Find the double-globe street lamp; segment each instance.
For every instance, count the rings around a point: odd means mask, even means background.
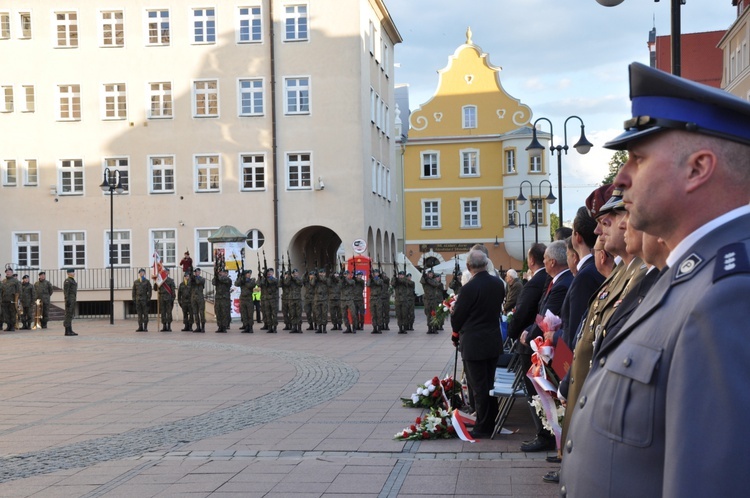
[[[538,222],[539,206],[535,203],[541,202],[542,196],[541,192],[543,183],[547,183],[549,187],[549,192],[547,196],[544,200],[549,204],[553,204],[555,202],[556,198],[552,192],[552,183],[548,180],[541,180],[537,186],[539,195],[535,198],[534,193],[534,185],[528,180],[523,180],[519,186],[519,194],[516,199],[519,205],[524,205],[527,200],[526,196],[523,193],[523,185],[528,183],[530,191],[530,196],[532,199],[532,204],[527,212],[527,213],[532,212],[534,221],[533,225],[535,229],[535,242],[539,243],[538,234]],[[530,223],[528,226],[532,226]]]
[[[554,145],[554,135],[552,122],[545,117],[541,117],[534,121],[532,141],[526,149],[531,157],[540,157],[545,148],[537,139],[537,130],[536,126],[539,121],[546,121],[550,127],[550,150],[551,154],[557,153],[558,193],[558,212],[560,227],[563,223],[562,165],[561,156],[563,152],[567,155],[569,148],[567,137],[567,124],[569,120],[574,118],[580,120],[581,134],[579,140],[573,147],[579,154],[587,154],[594,145],[586,139],[585,132],[585,126],[582,119],[575,115],[571,115],[564,122],[564,140],[563,145]]]
[[[525,228],[528,226],[532,226],[537,227],[536,218],[531,211],[526,211],[525,214],[526,215],[523,219],[521,223],[516,223],[516,217],[521,218],[521,213],[515,210],[508,213],[510,218],[509,223],[509,228],[521,227],[522,243],[522,248],[523,254],[522,259],[523,263],[523,267],[526,268],[526,260],[527,256],[525,246]],[[532,214],[532,220],[530,224],[528,218],[528,214]]]
[[[104,193],[109,193],[110,199],[110,221],[109,244],[110,287],[110,324],[114,325],[114,254],[113,225],[114,209],[113,199],[115,193],[122,194],[125,190],[122,183],[121,174],[119,170],[110,171],[107,166],[104,171],[104,178],[100,187]]]
[[[672,73],[676,76],[681,76],[681,5],[685,3],[685,0],[670,0],[671,4],[671,59]],[[601,5],[608,7],[617,6],[625,0],[595,0]],[[654,0],[656,3],[660,0]]]

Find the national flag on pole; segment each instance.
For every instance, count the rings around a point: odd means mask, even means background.
[[[161,258],[156,250],[153,255],[154,262],[153,265],[153,272],[152,276],[156,281],[157,286],[160,287],[164,284],[164,282],[168,275],[161,261]],[[172,289],[167,285],[165,288],[169,294],[173,294]]]

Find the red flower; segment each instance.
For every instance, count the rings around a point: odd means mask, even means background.
[[[435,428],[435,432],[438,433],[442,432],[441,431],[441,427],[440,426],[436,426]]]
[[[410,428],[412,432],[416,432],[416,430],[417,430],[415,425],[411,425]]]
[[[425,432],[422,433],[422,438],[425,439],[429,439],[429,433],[425,431]]]
[[[436,390],[435,390],[432,395],[433,398],[437,398],[436,399],[440,397],[440,391]]]
[[[453,433],[455,432],[454,426],[450,425],[447,427],[447,431],[452,434]]]
[[[431,312],[431,316],[435,316],[436,315],[436,311],[434,310],[432,311]]]
[[[402,434],[403,439],[404,438],[407,438],[409,435],[410,434],[406,431],[405,430]]]
[[[432,380],[432,384],[436,386],[439,385],[440,381],[438,377],[436,375]]]
[[[417,417],[415,421],[416,424],[421,424],[421,418],[419,417]]]

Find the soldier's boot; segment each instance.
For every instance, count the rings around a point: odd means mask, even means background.
[[[305,330],[315,330],[315,328],[312,321],[309,321],[308,324],[308,328]]]
[[[184,323],[183,329],[180,330],[183,331],[190,331],[191,329],[192,328],[187,325],[189,324]]]
[[[68,326],[65,330],[65,336],[76,336],[79,335],[72,330],[72,326]]]
[[[146,332],[148,332],[147,323],[144,323],[143,327],[143,331]]]
[[[244,326],[240,328],[241,333],[248,333],[249,325],[245,324],[242,325]]]
[[[381,333],[378,329],[377,325],[375,324],[373,324],[373,331],[372,329],[371,334],[379,334]]]
[[[163,332],[167,332],[168,331],[167,324],[165,323],[163,323],[162,329],[159,331]]]
[[[171,326],[171,322],[167,324],[167,328],[170,333],[172,331]]]
[[[277,333],[276,326],[271,326],[267,332],[268,333]]]
[[[42,329],[46,329],[47,327],[47,322],[42,321],[41,323],[41,327]]]
[[[288,322],[286,322],[285,321],[284,326],[282,330],[290,330],[291,328]]]
[[[269,330],[269,326],[268,325],[264,323],[263,327],[261,327],[261,330]]]
[[[401,334],[405,334],[407,333],[404,327],[405,326],[399,326],[399,330],[398,333]]]
[[[350,325],[347,325],[346,329],[342,332],[346,334],[353,333],[353,332]]]
[[[222,326],[218,326],[220,327],[214,332],[219,333],[226,333],[226,329]]]
[[[138,327],[135,331],[138,332],[143,332],[144,330],[142,323],[139,322]]]
[[[322,325],[318,325],[315,333],[318,334],[322,334]]]

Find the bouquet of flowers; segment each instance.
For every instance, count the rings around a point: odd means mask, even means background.
[[[429,413],[423,417],[417,417],[414,424],[413,424],[394,435],[394,439],[401,440],[415,440],[446,439],[456,437],[456,433],[451,421],[451,413],[443,408],[431,408]]]
[[[410,398],[401,398],[404,407],[410,407],[429,408],[442,407],[449,408],[449,399],[454,387],[454,381],[450,375],[441,380],[436,376],[418,387],[416,392],[412,394]]]
[[[443,325],[447,316],[448,317],[452,309],[455,304],[456,299],[456,295],[453,295],[439,304],[436,309],[431,312],[430,321],[430,325],[434,327],[439,327]]]
[[[547,418],[543,404],[539,395],[533,395],[530,402],[529,402],[541,420],[544,428],[553,434],[553,426]],[[551,414],[558,419],[556,421],[558,426],[561,426],[565,412],[565,407],[560,402],[558,398],[554,398],[555,404],[555,413]]]
[[[544,317],[537,316],[536,322],[540,329],[544,332],[544,336],[535,337],[530,343],[533,353],[531,359],[532,364],[527,373],[527,377],[531,380],[537,393],[537,402],[541,409],[540,418],[555,436],[559,448],[561,428],[559,421],[559,401],[557,397],[557,390],[559,382],[556,375],[549,364],[554,356],[554,347],[552,341],[552,337],[555,331],[559,329],[562,321],[548,310]]]

